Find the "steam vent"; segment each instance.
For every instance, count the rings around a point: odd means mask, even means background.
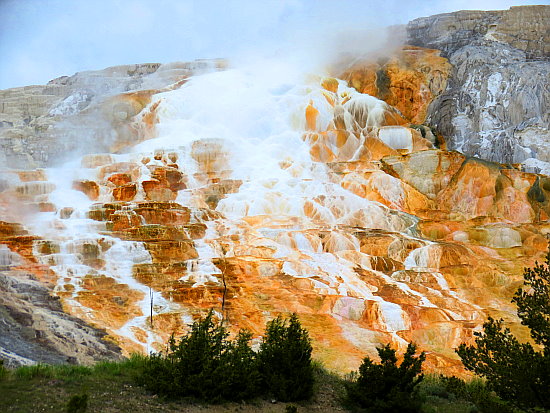
[[[460,343],[470,342],[488,316],[501,318],[522,341],[530,334],[519,322],[511,297],[521,283],[523,268],[544,260],[550,232],[550,6],[523,6],[495,12],[464,11],[417,19],[406,25],[407,43],[384,58],[359,58],[333,65],[329,72],[301,74],[278,62],[241,68],[225,60],[126,65],[57,78],[44,85],[0,90],[0,308],[6,309],[5,323],[0,324],[0,357],[12,365],[73,359],[84,364],[101,358],[163,350],[171,334],[182,335],[193,321],[213,308],[217,317],[228,319],[231,329],[248,328],[258,341],[267,320],[295,311],[313,339],[314,356],[339,373],[356,369],[365,355],[376,356],[376,347],[388,343],[403,352],[410,340],[427,352],[427,370],[463,375],[463,368],[454,350]]]

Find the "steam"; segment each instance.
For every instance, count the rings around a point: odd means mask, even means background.
[[[373,34],[379,27],[406,23],[414,18],[440,13],[472,8],[472,2],[464,0],[432,0],[419,2],[358,0],[322,1],[292,0],[235,1],[211,0],[206,2],[190,0],[105,0],[83,1],[61,0],[2,0],[0,4],[0,54],[5,64],[0,67],[0,89],[33,84],[43,84],[56,77],[115,65],[146,62],[165,62],[224,57],[234,59],[261,54],[280,54],[291,48],[298,49],[309,44],[315,62],[322,50],[329,51],[338,45],[351,52],[370,43]],[[475,3],[476,9],[505,9],[513,5],[530,4],[531,0],[483,0]]]

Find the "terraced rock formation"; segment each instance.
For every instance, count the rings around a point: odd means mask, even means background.
[[[211,308],[233,328],[249,328],[257,340],[267,321],[278,315],[296,311],[314,340],[315,355],[331,368],[343,372],[356,368],[365,354],[376,355],[375,346],[389,342],[403,350],[411,340],[428,352],[427,367],[451,374],[464,374],[453,348],[470,339],[487,316],[503,317],[517,336],[528,338],[509,300],[521,281],[522,269],[545,256],[550,230],[550,178],[507,162],[496,162],[445,149],[457,142],[429,124],[440,101],[455,89],[457,67],[438,50],[407,46],[395,56],[379,62],[359,62],[331,76],[297,76],[283,67],[229,68],[219,63],[207,65],[210,71],[172,77],[154,88],[147,81],[161,70],[142,77],[142,83],[132,90],[118,91],[82,109],[77,101],[66,101],[63,127],[78,131],[95,119],[109,120],[94,129],[101,152],[91,151],[57,167],[4,169],[0,181],[1,244],[10,269],[28,272],[50,287],[68,313],[105,330],[124,352],[162,350],[170,334],[183,332],[192,321]]]

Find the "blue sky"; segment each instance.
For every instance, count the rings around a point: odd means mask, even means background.
[[[278,0],[206,0],[202,1],[184,0],[0,0],[0,89],[31,84],[43,84],[56,77],[73,74],[78,71],[99,69],[109,66],[132,63],[183,61],[199,58],[232,57],[287,48],[307,37],[318,49],[329,43],[324,41],[340,31],[375,29],[384,25],[401,24],[418,17],[465,9],[506,9],[513,5],[532,4],[548,4],[548,1],[465,0],[412,0],[406,1],[384,0]]]

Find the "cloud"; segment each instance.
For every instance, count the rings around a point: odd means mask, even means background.
[[[444,12],[471,8],[472,1],[454,0],[383,1],[361,0],[270,0],[210,1],[178,0],[1,0],[0,5],[0,55],[3,63],[0,68],[0,88],[45,83],[53,78],[85,70],[99,69],[113,65],[146,62],[163,62],[222,57],[236,58],[258,54],[275,53],[290,49],[329,52],[336,44],[334,39],[347,37],[349,41],[339,45],[361,44],[349,39],[366,39],[363,33],[375,33],[382,25],[403,24],[414,18]],[[503,9],[515,4],[525,4],[529,1],[486,0],[475,3],[478,9]],[[355,37],[348,34],[361,33]]]

